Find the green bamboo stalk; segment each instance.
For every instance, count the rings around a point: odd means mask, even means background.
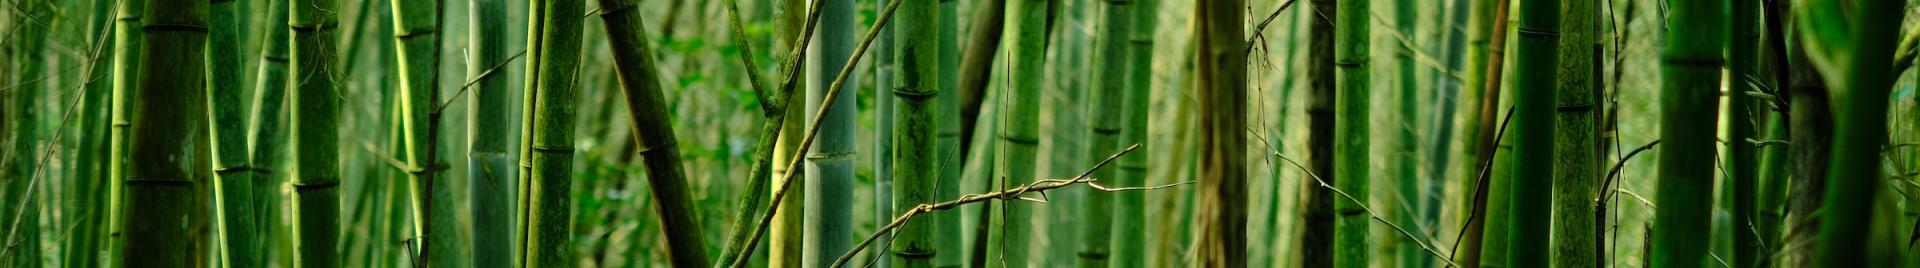
[[[1815,265],[1816,250],[1821,242],[1817,237],[1823,221],[1816,213],[1822,205],[1826,191],[1830,149],[1834,136],[1834,119],[1827,79],[1810,64],[1807,48],[1797,36],[1788,39],[1790,51],[1789,79],[1786,92],[1790,105],[1786,113],[1790,138],[1788,150],[1791,174],[1787,183],[1787,212],[1783,227],[1785,233],[1779,241],[1807,241],[1805,246],[1793,247],[1781,247],[1779,267],[1810,267]]]
[[[298,163],[297,168],[292,174],[294,190],[293,212],[296,259],[303,267],[337,267],[341,264],[338,243],[342,227],[339,223],[339,200],[338,126],[340,102],[337,83],[340,76],[336,69],[334,32],[338,21],[335,15],[339,7],[334,0],[288,0],[292,62],[292,94],[288,95],[290,131],[294,154],[291,163]]]
[[[1010,84],[999,97],[1000,105],[1005,108],[1000,128],[1000,137],[1004,143],[996,163],[998,177],[1006,179],[997,188],[1035,179],[1034,166],[1038,141],[1039,90],[1042,81],[1046,42],[1046,0],[1008,0],[1006,8],[1005,34],[1007,38],[1006,57],[1010,62],[1007,71]],[[994,223],[993,230],[1001,230],[990,241],[989,250],[1000,257],[989,257],[991,267],[1000,267],[1001,263],[1013,267],[1025,267],[1028,262],[1029,242],[1027,238],[1031,204],[1020,202],[1003,202],[1003,211],[997,212],[999,221]]]
[[[1137,0],[1134,7],[1129,15],[1133,17],[1128,28],[1125,56],[1129,66],[1123,79],[1131,80],[1125,83],[1124,118],[1120,126],[1120,143],[1147,144],[1148,117],[1151,108],[1154,36],[1158,19],[1158,0]],[[1146,193],[1138,192],[1115,192],[1115,219],[1122,219],[1115,222],[1113,239],[1123,242],[1113,245],[1110,260],[1115,267],[1126,268],[1146,267],[1147,244],[1132,241],[1147,241],[1148,236],[1142,219],[1146,219]],[[1120,169],[1113,184],[1121,186],[1138,186],[1146,184],[1149,164],[1146,157],[1129,157],[1120,159],[1118,165]]]
[[[903,36],[895,34],[898,27],[888,27],[884,25],[878,25],[879,33],[874,45],[873,52],[877,60],[871,64],[874,72],[875,93],[873,114],[874,126],[873,163],[874,172],[873,177],[874,183],[872,189],[873,207],[869,210],[873,226],[884,226],[890,223],[894,211],[895,189],[893,164],[896,157],[894,148],[895,136],[899,129],[895,126],[900,113],[896,107],[900,98],[896,92],[907,86],[894,76],[899,66],[907,64],[894,56],[896,39],[914,38],[918,36]],[[872,256],[892,251],[892,242],[900,240],[897,236],[893,241],[883,241],[874,246],[880,250],[871,251]],[[882,268],[892,267],[893,256],[862,259],[875,259],[874,266]],[[922,19],[907,16],[900,21],[913,21]],[[875,0],[876,5],[884,7],[886,0]],[[913,240],[921,240],[920,234],[914,234]]]
[[[1748,93],[1758,93],[1754,83],[1746,83],[1746,77],[1760,78],[1757,67],[1759,55],[1756,51],[1758,41],[1758,0],[1732,0],[1729,25],[1731,30],[1727,32],[1727,68],[1735,83],[1729,83],[1727,123],[1729,127],[1726,140],[1733,141],[1727,144],[1728,158],[1725,162],[1732,193],[1732,224],[1736,231],[1732,231],[1733,253],[1730,262],[1737,267],[1758,267],[1765,257],[1761,254],[1760,239],[1757,232],[1759,227],[1756,204],[1759,184],[1756,171],[1759,159],[1757,145],[1745,141],[1757,139],[1757,124],[1765,119],[1766,110],[1758,109],[1760,103]],[[1744,231],[1749,225],[1757,231]]]
[[[824,267],[849,247],[853,225],[851,220],[854,156],[854,116],[857,110],[852,102],[837,102],[828,109],[818,125],[809,124],[807,128],[818,128],[820,138],[805,146],[814,147],[806,156],[804,190],[806,195],[803,229],[807,237],[802,254],[803,267]],[[852,50],[853,4],[852,0],[825,0],[809,7],[821,10],[820,21],[814,22],[820,30],[809,47],[807,64],[806,111],[820,111],[830,84]],[[854,93],[844,90],[835,98],[850,99]]]
[[[1508,267],[1544,267],[1550,264],[1551,250],[1551,223],[1556,171],[1555,130],[1561,128],[1556,123],[1554,102],[1558,99],[1555,85],[1560,29],[1560,0],[1521,0],[1519,17],[1516,60],[1514,68],[1519,72],[1515,77],[1514,105],[1515,109],[1514,170],[1508,182],[1510,186],[1509,215],[1507,258]]]
[[[258,231],[260,226],[256,221],[253,202],[255,198],[249,151],[246,142],[247,128],[243,80],[244,69],[235,67],[243,65],[241,51],[241,32],[245,24],[235,1],[222,0],[212,2],[211,11],[212,29],[206,39],[208,49],[215,52],[206,54],[206,101],[209,105],[207,121],[213,140],[211,144],[215,178],[212,182],[217,204],[215,214],[218,218],[220,265],[227,267],[242,267],[258,265],[264,251],[260,249]]]
[[[630,0],[603,1],[601,9],[616,11],[602,14],[610,41],[614,49],[616,65],[633,123],[634,138],[647,167],[649,188],[655,198],[669,245],[670,260],[678,267],[706,267],[708,263],[697,222],[687,192],[686,179],[681,167],[680,159],[669,120],[657,70],[651,57],[653,53],[641,23],[640,14],[629,7],[635,4]],[[551,96],[543,85],[541,96],[544,101]],[[543,132],[535,133],[549,140],[556,139]],[[567,51],[573,48],[549,47]],[[565,191],[552,193],[565,196]],[[547,110],[547,102],[539,106]],[[562,232],[553,235],[566,235]]]
[[[206,78],[203,73],[207,37],[208,1],[158,0],[149,2],[155,8],[147,9],[144,16],[150,22],[142,28],[149,41],[142,46],[141,77],[166,78],[171,79],[141,79],[134,109],[133,121],[145,123],[134,126],[132,135],[139,138],[130,143],[130,165],[126,181],[128,206],[124,214],[127,247],[133,250],[123,251],[128,267],[184,267],[204,265],[209,241],[193,232],[180,231],[206,228],[210,219],[203,207],[208,201],[202,186],[206,179],[196,176],[196,161],[191,157],[205,152],[193,145],[196,139],[203,138],[200,118],[205,114],[204,94]]]
[[[1485,229],[1503,229],[1505,225],[1506,176],[1505,159],[1511,159],[1509,155],[1498,153],[1509,140],[1495,140],[1502,131],[1497,129],[1499,108],[1502,98],[1501,90],[1506,41],[1508,11],[1511,6],[1507,0],[1490,1],[1476,1],[1486,6],[1476,8],[1474,29],[1481,31],[1477,36],[1487,36],[1473,46],[1484,53],[1475,58],[1478,65],[1473,69],[1480,72],[1470,78],[1469,85],[1475,86],[1480,100],[1478,111],[1472,120],[1474,141],[1472,145],[1474,159],[1464,170],[1474,178],[1467,187],[1475,192],[1466,208],[1470,213],[1460,242],[1459,263],[1468,267],[1504,266],[1504,232],[1487,233]]]
[[[255,173],[254,191],[254,220],[265,231],[259,232],[258,245],[264,249],[270,249],[256,265],[263,266],[274,264],[291,265],[281,260],[289,260],[291,239],[280,239],[288,234],[284,221],[280,187],[286,180],[284,169],[279,173],[272,172],[277,168],[285,166],[285,151],[282,145],[288,138],[284,122],[287,112],[284,108],[288,88],[287,65],[290,30],[286,27],[272,27],[287,24],[289,10],[285,0],[276,0],[268,7],[269,17],[259,65],[259,72],[252,101],[250,123],[252,132],[248,133],[249,161]]]
[[[935,169],[940,174],[935,180],[936,200],[950,200],[961,196],[960,183],[965,156],[958,155],[960,140],[964,135],[958,126],[960,122],[958,96],[958,69],[960,61],[958,14],[959,4],[954,0],[942,0],[939,9],[938,30],[941,34],[937,44],[939,65],[937,73],[939,87],[935,103],[934,119],[937,124],[935,142],[937,148]],[[932,216],[938,222],[933,239],[937,248],[946,249],[946,254],[935,255],[935,267],[962,267],[963,243],[961,228],[962,213],[940,213]]]
[[[542,25],[544,21],[544,6],[540,0],[529,0],[527,5],[528,27],[526,33],[527,40],[522,95],[522,104],[519,130],[520,136],[517,144],[519,168],[515,188],[516,208],[513,257],[514,266],[525,266],[529,257],[524,250],[529,241],[528,236],[531,225],[531,212],[533,208],[531,204],[532,164],[532,139],[534,132],[534,116],[537,103],[537,86],[540,80],[541,48]]]
[[[1660,230],[1653,238],[1652,264],[1661,267],[1694,267],[1710,265],[1712,261],[1707,258],[1712,210],[1715,164],[1718,99],[1718,89],[1725,42],[1725,4],[1718,1],[1671,2],[1670,30],[1667,35],[1668,45],[1663,55],[1664,82],[1661,109],[1664,114],[1660,131],[1663,144],[1659,152],[1659,180],[1655,203],[1658,207],[1655,224]]]
[[[1803,2],[1795,16],[1806,19],[1798,22],[1817,65],[1825,62],[1824,75],[1844,79],[1828,85],[1840,87],[1834,102],[1836,122],[1825,199],[1820,215],[1826,222],[1820,226],[1818,267],[1889,267],[1898,265],[1898,259],[1886,259],[1878,253],[1885,251],[1901,252],[1881,245],[1868,246],[1872,235],[1884,235],[1867,228],[1878,210],[1883,181],[1881,169],[1883,145],[1888,137],[1888,96],[1896,76],[1888,67],[1904,15],[1903,3],[1891,1],[1869,2]],[[1856,10],[1844,17],[1842,10]],[[1847,26],[1835,27],[1840,21],[1846,21]]]
[[[393,0],[391,18],[399,64],[398,68],[401,90],[399,94],[406,145],[404,149],[409,178],[410,203],[413,223],[411,237],[415,237],[414,248],[415,260],[421,260],[421,265],[432,267],[437,263],[442,266],[464,266],[457,263],[466,257],[458,256],[458,250],[434,250],[440,243],[454,240],[452,217],[432,217],[436,211],[451,211],[450,202],[444,202],[450,185],[446,181],[435,180],[438,163],[439,117],[439,60],[441,37],[438,33],[441,8],[439,1],[413,0]]]
[[[1337,84],[1334,55],[1334,21],[1322,15],[1312,19],[1308,27],[1308,57],[1306,65],[1309,88],[1306,110],[1309,122],[1308,147],[1312,172],[1337,185],[1343,176],[1334,168],[1335,120],[1335,88]],[[1301,265],[1307,267],[1333,267],[1335,251],[1335,217],[1333,198],[1336,194],[1330,191],[1316,190],[1306,191],[1305,219],[1300,242],[1303,248]],[[1313,0],[1309,3],[1313,14],[1337,14],[1339,8],[1335,0]]]
[[[1394,136],[1388,143],[1394,148],[1389,161],[1394,178],[1393,193],[1397,209],[1392,209],[1396,224],[1404,227],[1420,226],[1419,211],[1422,204],[1420,181],[1418,169],[1421,146],[1417,130],[1420,123],[1418,118],[1423,108],[1419,95],[1434,90],[1430,88],[1421,88],[1418,79],[1419,75],[1414,62],[1414,53],[1420,53],[1409,40],[1394,47],[1397,52],[1393,54],[1396,76],[1392,92],[1396,109],[1394,119],[1400,123],[1393,128]],[[1392,262],[1401,267],[1421,267],[1427,258],[1420,246],[1420,241],[1396,239],[1388,245],[1394,248]],[[1413,10],[1419,8],[1419,3],[1412,0],[1395,0],[1394,30],[1406,35],[1413,36],[1418,34],[1418,13]]]
[[[769,207],[776,210],[774,220],[768,228],[768,267],[781,268],[802,267],[802,252],[806,234],[803,230],[803,222],[805,191],[787,191],[790,196]],[[791,174],[803,170],[790,170],[788,165],[797,155],[805,129],[805,116],[783,116],[772,160],[772,185],[793,185],[781,178],[793,178],[804,181],[802,174]],[[779,58],[792,60],[803,58],[792,54],[796,52],[795,48],[804,37],[802,33],[808,12],[804,2],[796,0],[778,2],[776,24],[779,28],[776,45]],[[789,110],[796,108],[805,108],[806,97],[795,98],[788,92],[789,96],[784,106]],[[779,190],[769,186],[769,194],[776,194]],[[802,69],[794,69],[787,72],[806,72]],[[792,77],[790,73],[783,73],[782,76]]]
[[[532,127],[526,130],[532,134],[525,148],[527,156],[524,161],[530,163],[524,197],[528,205],[524,220],[526,230],[522,264],[529,267],[550,266],[564,266],[571,262],[571,236],[570,211],[571,167],[573,156],[573,122],[576,116],[574,75],[578,69],[583,19],[568,12],[550,13],[545,11],[585,10],[582,1],[574,0],[542,1],[538,37],[529,40],[539,43],[537,67],[528,73],[538,75],[531,79],[535,98],[527,99],[533,108],[531,112]],[[652,148],[650,143],[640,151],[671,148]],[[664,200],[672,196],[661,196],[656,188],[655,196]],[[671,243],[687,243],[682,239],[669,239]],[[608,25],[633,23],[633,21],[622,21]],[[656,176],[650,176],[650,180],[662,180]],[[602,9],[616,12],[623,9]],[[639,108],[645,104],[630,104]]]
[[[511,142],[507,135],[514,126],[509,124],[511,118],[509,106],[512,97],[506,87],[507,80],[500,70],[489,70],[508,61],[505,54],[506,34],[506,22],[501,19],[507,16],[506,0],[469,0],[469,57],[466,78],[473,83],[469,104],[468,141],[469,195],[473,217],[470,227],[473,233],[471,265],[475,267],[510,267],[512,263],[512,208],[510,188],[516,180],[512,165],[513,155],[509,153]]]
[[[1088,105],[1084,109],[1084,117],[1088,119],[1092,139],[1086,150],[1090,156],[1112,151],[1121,144],[1122,114],[1131,112],[1125,104],[1131,81],[1123,76],[1132,74],[1128,43],[1131,39],[1132,16],[1134,16],[1132,0],[1106,0],[1099,14],[1097,41],[1091,63],[1087,69],[1091,78],[1088,89]],[[1131,221],[1115,217],[1114,211],[1128,208],[1116,206],[1113,195],[1103,194],[1086,194],[1084,208],[1080,209],[1083,225],[1077,229],[1081,232],[1078,256],[1080,267],[1107,267],[1114,262],[1110,260],[1114,225],[1119,221]],[[1105,178],[1119,178],[1115,169],[1095,170],[1094,177]],[[1108,105],[1112,103],[1121,103],[1121,105]]]
[[[1335,187],[1354,198],[1334,200],[1337,213],[1334,264],[1338,267],[1367,267],[1371,259],[1368,234],[1370,219],[1363,211],[1363,205],[1352,200],[1368,200],[1370,166],[1369,143],[1371,97],[1369,64],[1370,4],[1369,0],[1339,0],[1335,18],[1334,63],[1338,68],[1335,129],[1334,162],[1336,176]]]
[[[939,43],[946,38],[939,26],[939,3],[932,1],[905,1],[899,9],[899,20],[892,27],[894,45],[891,54],[897,76],[892,92],[896,99],[891,117],[893,147],[899,149],[891,153],[893,188],[890,215],[902,213],[916,205],[936,202],[936,184],[941,173],[935,172],[938,158],[934,132],[941,126],[935,120],[938,107],[934,102],[941,88],[941,72]],[[899,267],[917,268],[934,266],[934,258],[942,253],[934,238],[942,222],[935,221],[910,221],[894,231],[897,239],[889,245],[893,263]]]
[[[1600,265],[1599,260],[1604,253],[1598,243],[1604,227],[1596,223],[1598,191],[1601,176],[1607,171],[1598,166],[1603,156],[1595,149],[1601,140],[1597,138],[1597,123],[1594,109],[1599,91],[1596,87],[1596,59],[1601,56],[1598,21],[1600,14],[1595,7],[1596,1],[1562,1],[1563,6],[1558,9],[1562,34],[1557,49],[1557,88],[1554,97],[1555,113],[1552,133],[1554,141],[1552,199],[1552,263],[1558,267],[1595,267]]]
[[[110,117],[113,126],[110,131],[109,154],[109,173],[108,222],[105,227],[107,236],[102,244],[105,267],[120,267],[124,241],[122,236],[124,228],[125,184],[131,125],[133,125],[131,104],[139,79],[139,60],[145,34],[140,30],[144,25],[142,19],[147,1],[120,1],[121,9],[116,16],[114,49],[113,86]]]

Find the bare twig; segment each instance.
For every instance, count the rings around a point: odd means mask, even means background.
[[[1140,145],[1135,144],[1108,157],[1082,173],[1069,179],[1045,179],[1015,187],[987,193],[965,195],[953,200],[937,203],[917,205],[893,219],[890,223],[878,230],[853,248],[836,259],[830,267],[842,267],[854,256],[861,252],[882,236],[900,227],[917,215],[956,208],[968,204],[984,202],[997,199],[1002,200],[1022,199],[1044,203],[1040,200],[1020,198],[1027,193],[1037,193],[1042,194],[1046,191],[1084,183],[1093,189],[1109,192],[1157,190],[1192,183],[1191,181],[1151,187],[1107,187],[1095,183],[1096,179],[1090,177],[1094,171],[1106,166],[1116,159],[1136,150]],[[881,255],[875,253],[876,259]]]
[[[1426,241],[1411,232],[1387,219],[1366,205],[1366,201],[1358,199],[1328,183],[1308,168],[1283,155],[1275,154],[1279,158],[1297,168],[1302,172],[1312,177],[1319,186],[1335,193],[1358,205],[1362,209],[1366,212],[1376,221],[1391,227],[1420,247],[1436,259],[1446,263],[1448,267],[1459,267],[1459,265],[1452,262],[1450,258],[1438,252]]]
[[[1277,8],[1258,24],[1254,28],[1252,32],[1254,33],[1251,39],[1258,40],[1262,40],[1264,29],[1282,13],[1287,10],[1297,2],[1297,0],[1289,0]],[[1243,54],[1251,54],[1256,44],[1261,44],[1250,40],[1247,44]]]
[[[526,54],[526,49],[521,51],[503,60],[472,78],[467,81],[457,92],[446,101],[436,107],[435,112],[437,113],[445,109],[462,96],[475,84],[481,80],[487,78],[495,73],[508,64]]]
[[[1606,189],[1611,188],[1611,186],[1616,179],[1619,173],[1624,167],[1629,160],[1641,153],[1650,149],[1659,144],[1662,140],[1656,140],[1641,146],[1631,151],[1620,160],[1616,162],[1610,170],[1603,184],[1601,189]],[[1604,205],[1610,202],[1612,195],[1608,195],[1600,200],[1600,204]]]

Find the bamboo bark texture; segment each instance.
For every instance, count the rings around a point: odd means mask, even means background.
[[[1655,203],[1659,208],[1654,224],[1659,228],[1652,240],[1652,265],[1660,267],[1698,267],[1713,264],[1708,255],[1714,183],[1717,120],[1719,104],[1718,88],[1725,44],[1726,7],[1722,1],[1693,1],[1671,3],[1671,28],[1667,35],[1668,45],[1662,56],[1664,77],[1660,107],[1663,114],[1660,130],[1662,144],[1658,156],[1658,182]]]
[[[1347,268],[1368,267],[1371,259],[1369,231],[1371,222],[1364,208],[1370,195],[1370,128],[1371,95],[1369,63],[1370,59],[1370,0],[1339,0],[1334,25],[1334,64],[1337,68],[1333,161],[1336,177],[1334,184],[1336,191],[1344,192],[1352,198],[1334,198],[1335,224],[1334,266]]]
[[[340,267],[339,241],[341,232],[339,217],[339,186],[341,178],[338,160],[339,137],[338,136],[340,75],[335,66],[335,33],[338,22],[336,14],[339,7],[335,0],[288,0],[290,16],[288,23],[291,30],[292,71],[294,75],[287,100],[293,153],[292,163],[298,163],[292,173],[294,193],[293,207],[296,260],[301,267]]]
[[[142,27],[147,41],[142,45],[141,77],[167,79],[141,79],[133,105],[133,121],[144,123],[133,127],[131,136],[138,137],[130,145],[127,185],[126,234],[125,267],[186,267],[202,265],[207,262],[208,238],[213,226],[204,206],[208,203],[208,179],[196,170],[203,168],[206,147],[197,146],[197,139],[203,139],[205,108],[206,78],[204,74],[209,11],[208,1],[176,0],[149,1],[151,7],[142,15],[148,22]]]
[[[1203,267],[1246,267],[1248,197],[1247,193],[1246,126],[1247,97],[1245,48],[1243,13],[1244,2],[1237,0],[1197,2],[1195,18],[1201,18],[1195,31],[1196,36],[1197,106],[1203,109],[1198,115],[1197,190],[1199,211],[1196,223],[1199,237],[1196,247],[1200,255],[1196,263]],[[1363,42],[1356,51],[1340,50],[1339,55],[1346,60],[1358,55],[1364,61],[1365,46]],[[1358,6],[1357,10],[1365,10],[1365,1],[1342,0],[1342,9]],[[1341,14],[1342,23],[1352,18],[1364,25],[1364,19]],[[1359,80],[1345,80],[1341,82],[1364,81],[1365,73],[1357,73]],[[1365,33],[1365,26],[1360,26],[1359,33]]]

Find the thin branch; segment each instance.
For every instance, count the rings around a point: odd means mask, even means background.
[[[858,244],[848,252],[838,257],[830,267],[842,267],[853,257],[861,252],[882,236],[900,227],[917,215],[956,208],[964,205],[995,200],[1007,200],[1020,199],[1025,193],[1035,193],[1042,194],[1046,191],[1084,183],[1094,189],[1106,192],[1141,191],[1162,189],[1192,183],[1191,181],[1158,186],[1144,187],[1109,187],[1098,185],[1091,176],[1093,172],[1106,166],[1116,159],[1136,150],[1141,144],[1135,144],[1108,157],[1082,173],[1069,179],[1050,179],[1040,180],[1017,187],[985,193],[965,195],[953,200],[929,204],[919,204],[896,217],[892,221]],[[1038,200],[1026,199],[1032,201],[1043,202]],[[875,258],[879,258],[877,253]]]
[[[521,51],[498,63],[470,79],[452,96],[445,102],[439,105],[435,109],[435,113],[439,113],[451,105],[455,101],[465,94],[472,86],[481,80],[487,78],[495,73],[508,64],[526,54],[526,49]]]
[[[57,128],[55,134],[46,147],[27,184],[25,189],[33,189],[45,172],[46,165],[51,156],[58,150],[56,146],[71,122],[80,102],[88,92],[93,80],[89,81],[78,86],[76,92],[68,103],[67,109],[63,113],[60,125]],[[17,239],[19,227],[30,199],[40,191],[27,191],[19,201],[7,230],[5,253],[0,253],[0,259],[9,259],[14,251],[21,241]],[[87,64],[86,77],[93,77],[94,66],[101,60],[101,54],[107,42],[97,40],[104,40],[109,31],[102,31],[97,37]],[[117,16],[121,10],[117,3],[109,14]],[[108,23],[107,27],[111,28],[117,21]]]
[[[1245,48],[1243,54],[1251,54],[1257,43],[1252,40],[1260,40],[1264,35],[1264,29],[1282,13],[1287,10],[1297,2],[1297,0],[1288,0],[1272,12],[1253,29],[1254,34],[1247,43]]]
[[[756,94],[757,99],[761,104],[763,110],[770,112],[784,110],[782,102],[776,103],[774,93],[765,86],[760,75],[758,66],[754,60],[755,55],[752,51],[752,47],[743,28],[738,8],[737,0],[727,0],[727,13],[732,42],[740,51],[740,58],[743,64],[749,83]]]
[[[1429,242],[1422,239],[1418,236],[1382,216],[1366,205],[1366,201],[1358,199],[1328,183],[1308,168],[1285,156],[1277,153],[1273,154],[1293,166],[1314,179],[1317,184],[1321,187],[1338,194],[1351,202],[1353,202],[1366,212],[1376,221],[1391,227],[1420,247],[1436,259],[1444,262],[1450,267],[1458,267],[1459,265],[1455,263],[1448,257],[1437,252]]]
[[[1493,144],[1479,145],[1490,150],[1486,152],[1489,156],[1482,162],[1475,182],[1476,188],[1470,200],[1478,200],[1487,195],[1488,187],[1479,187],[1479,185],[1487,185],[1490,177],[1493,161],[1498,154],[1497,145],[1504,138],[1506,129],[1512,118],[1515,107],[1509,106],[1494,139],[1489,142]],[[1457,254],[1461,240],[1465,239],[1468,228],[1485,211],[1469,206],[1468,217],[1462,225],[1460,231],[1457,232],[1455,241],[1450,248],[1448,260],[1452,260]]]
[[[1611,186],[1627,163],[1634,157],[1643,152],[1648,150],[1661,143],[1661,140],[1656,140],[1636,148],[1631,151],[1620,160],[1616,162],[1607,174],[1601,189],[1611,188]],[[1599,201],[1603,206],[1609,202],[1613,195],[1608,195]]]

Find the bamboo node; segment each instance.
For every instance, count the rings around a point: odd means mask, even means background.
[[[123,181],[130,185],[141,185],[164,186],[190,186],[194,184],[193,181],[182,178],[176,178],[164,177],[162,178],[128,178]]]
[[[567,154],[571,154],[574,152],[574,148],[565,146],[532,146],[532,148],[535,152],[544,153]]]
[[[1029,137],[1023,137],[1012,135],[1003,134],[999,136],[1005,141],[1017,144],[1032,145],[1037,145],[1039,141],[1037,138]]]
[[[299,182],[293,183],[292,186],[298,191],[325,189],[337,187],[339,185],[339,181],[335,180],[328,180],[326,181],[321,181]]]
[[[291,30],[299,32],[307,32],[332,31],[338,27],[337,23],[290,23],[289,26]]]
[[[1108,259],[1108,254],[1104,252],[1078,252],[1076,255],[1081,258],[1086,259],[1104,260]]]
[[[1524,36],[1529,36],[1552,37],[1557,38],[1562,34],[1558,31],[1550,30],[1533,29],[1525,27],[1519,27],[1516,32]]]
[[[142,26],[143,32],[151,31],[170,32],[192,32],[205,33],[209,31],[209,27],[205,25],[187,24],[165,24],[153,23]]]

